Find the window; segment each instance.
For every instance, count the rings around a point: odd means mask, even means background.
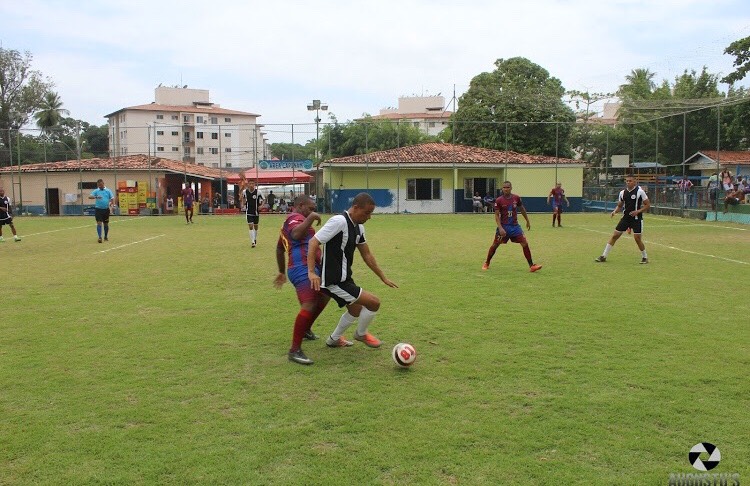
[[[185,123],[189,123],[190,121],[190,116],[188,115],[184,115],[183,118],[183,122]]]
[[[162,120],[164,119],[164,115],[162,114],[157,114],[156,117],[157,120]]]
[[[231,132],[225,132],[224,135],[226,137],[231,137],[232,133],[231,135]]]
[[[162,152],[164,151],[164,147],[163,146],[159,146],[158,148],[157,146],[157,150],[158,152]]]
[[[206,164],[202,163],[198,163],[197,165],[203,166]]]
[[[203,147],[199,147],[196,149],[197,153],[197,154],[202,155],[204,154],[204,149]]]
[[[179,151],[179,147],[172,147],[172,151],[175,152]]]
[[[218,134],[217,132],[213,132],[212,134],[211,132],[211,139],[216,140],[218,140]]]
[[[413,126],[415,127],[419,127],[420,123],[418,122],[413,122]]]
[[[78,185],[78,189],[96,189],[99,187],[98,186],[97,182],[78,182],[77,185]]]
[[[184,147],[184,155],[186,156],[190,156],[191,151],[190,148],[191,147]]]
[[[219,164],[218,166],[218,163],[212,163],[212,167],[214,168],[218,168]]]
[[[203,132],[196,132],[196,138],[199,139],[203,139]]]
[[[231,118],[227,117],[225,117],[224,120],[224,122],[228,122],[227,123],[231,122]]]
[[[171,134],[173,136],[178,136],[179,134],[179,132],[177,131],[172,131]]]
[[[441,200],[441,179],[437,178],[431,179],[426,178],[422,179],[407,179],[407,200]]]
[[[163,130],[159,130],[158,132],[157,130],[157,135],[164,135],[164,131]]]
[[[225,148],[225,152],[229,153],[233,150],[231,148]]]
[[[213,124],[218,124],[218,117],[211,117],[210,119],[210,123]]]
[[[228,168],[231,168],[232,166],[232,164],[231,163],[227,163],[224,165]]]
[[[431,127],[435,127],[435,122],[429,122],[428,126]]]
[[[177,115],[172,115],[171,118],[173,120],[178,120],[179,118],[179,116]]]
[[[471,200],[475,192],[478,192],[483,198],[487,193],[495,197],[496,195],[496,178],[466,178],[464,181],[464,199]]]
[[[204,121],[204,117],[202,116],[197,116],[196,118],[196,122],[199,123],[203,123]]]
[[[218,153],[218,148],[210,148],[210,154],[215,155],[219,154]]]
[[[191,142],[190,135],[191,134],[187,133],[188,132],[184,133],[183,141],[186,143],[187,143]]]

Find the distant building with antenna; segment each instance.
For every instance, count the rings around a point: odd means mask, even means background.
[[[398,108],[390,107],[381,109],[378,115],[370,117],[375,120],[389,120],[398,121],[402,123],[408,123],[418,128],[424,133],[431,136],[435,136],[448,126],[453,111],[447,111],[444,97],[440,95],[433,96],[403,96],[398,98]]]

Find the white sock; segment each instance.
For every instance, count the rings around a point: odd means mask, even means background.
[[[612,248],[612,245],[608,243],[607,243],[603,252],[602,256],[603,256],[606,258],[610,252]]]
[[[357,336],[364,336],[367,332],[369,326],[376,316],[378,312],[373,312],[363,307],[360,314],[357,329]]]
[[[249,230],[249,235],[251,243],[252,242],[254,241],[254,234],[253,236],[254,231],[253,230]]]
[[[348,327],[349,327],[356,321],[356,317],[351,315],[347,310],[342,315],[338,324],[331,336],[334,341],[341,337]]]
[[[647,255],[647,254],[646,250],[642,250],[642,257],[644,258],[648,258]]]

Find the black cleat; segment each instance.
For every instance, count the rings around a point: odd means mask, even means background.
[[[299,364],[307,365],[311,365],[315,362],[309,358],[305,355],[301,349],[297,350],[298,351],[288,353],[288,359]]]
[[[304,337],[305,340],[315,340],[319,339],[319,335],[318,337],[313,331],[309,330],[305,332]]]
[[[606,262],[606,257],[603,256],[599,256],[593,261],[601,263]]]

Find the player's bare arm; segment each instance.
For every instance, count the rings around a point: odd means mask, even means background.
[[[287,280],[286,273],[285,274],[286,258],[285,260],[286,249],[284,245],[281,236],[277,242],[276,253],[276,259],[277,263],[278,273],[274,280],[273,284],[275,288],[280,289]]]
[[[296,240],[296,239],[300,239],[304,236],[308,229],[312,226],[313,222],[317,222],[317,226],[320,226],[321,222],[321,217],[315,212],[311,212],[304,221],[291,230],[291,237]]]
[[[500,236],[503,237],[505,236],[506,232],[502,226],[501,221],[500,214],[500,210],[498,207],[495,211],[495,219],[498,230]]]
[[[320,248],[320,241],[316,237],[312,237],[308,244],[308,253],[307,257],[308,273],[308,280],[309,278],[313,290],[319,291],[321,286],[321,281],[319,276],[315,273],[316,257]]]
[[[530,230],[531,228],[530,221],[527,215],[527,213],[524,206],[521,206],[520,205],[519,210],[524,219],[526,220],[526,224],[527,230]]]
[[[613,211],[612,211],[610,216],[612,217],[619,212],[623,205],[624,204],[623,201],[618,201],[617,205]]]
[[[389,286],[393,288],[399,288],[396,284],[387,278],[382,270],[378,265],[376,260],[374,256],[369,249],[369,246],[365,243],[358,245],[358,249],[363,260],[370,269],[380,278],[382,282]]]

